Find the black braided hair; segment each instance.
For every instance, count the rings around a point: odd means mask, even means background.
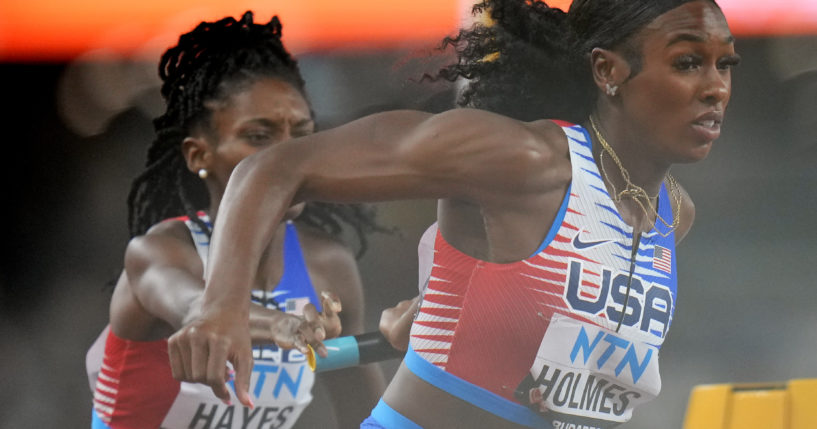
[[[230,16],[215,22],[202,22],[193,30],[180,36],[177,45],[169,49],[162,55],[159,65],[159,75],[162,81],[161,92],[166,104],[166,112],[153,120],[156,138],[148,150],[145,170],[133,181],[128,199],[129,213],[128,223],[131,237],[143,234],[154,224],[172,217],[186,215],[209,234],[212,230],[198,217],[198,211],[206,209],[211,202],[204,182],[188,170],[181,149],[182,140],[198,127],[208,130],[211,113],[206,102],[224,99],[262,77],[274,77],[290,84],[306,98],[305,86],[296,61],[285,48],[281,40],[282,26],[276,15],[266,24],[254,24],[252,11],[247,11],[238,22]],[[360,244],[358,255],[362,255],[367,247],[366,234],[376,231],[387,231],[375,222],[373,207],[355,204],[308,203],[298,221],[336,235],[341,232],[344,224],[354,229]]]
[[[473,7],[473,14],[483,16],[484,21],[443,40],[442,48],[453,48],[458,61],[439,70],[435,76],[425,76],[433,80],[445,79],[452,82],[461,78],[468,79],[468,83],[458,94],[457,105],[493,111],[525,121],[546,118],[555,118],[578,122],[586,118],[593,106],[597,93],[589,65],[589,57],[593,48],[620,49],[632,67],[632,77],[641,69],[641,49],[633,36],[642,28],[662,14],[691,0],[574,0],[567,14],[538,0],[484,0]],[[715,0],[706,0],[716,5]]]

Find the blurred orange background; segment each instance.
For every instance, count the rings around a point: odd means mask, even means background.
[[[286,43],[296,53],[334,49],[373,49],[403,47],[436,41],[457,28],[472,3],[467,0],[357,0],[353,3],[327,0],[276,1],[176,0],[119,0],[113,1],[91,0],[3,0],[0,4],[0,62],[56,62],[69,60],[85,52],[95,50],[111,50],[121,55],[154,59],[156,52],[174,43],[177,36],[203,20],[217,19],[228,15],[237,16],[246,10],[256,11],[256,20],[265,22],[273,13],[284,17]],[[745,36],[817,34],[817,0],[792,0],[782,3],[757,0],[719,0],[735,34]],[[567,9],[570,0],[547,2],[553,6]]]

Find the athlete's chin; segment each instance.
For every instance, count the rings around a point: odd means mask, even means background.
[[[701,161],[707,158],[711,150],[714,141],[709,141],[705,142],[698,142],[694,147],[687,151],[677,155],[679,155],[676,163],[684,164],[687,163],[693,163]]]

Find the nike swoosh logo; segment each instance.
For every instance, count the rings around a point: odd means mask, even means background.
[[[580,236],[584,229],[580,229],[575,235],[572,241],[572,246],[578,250],[584,250],[602,245],[614,241],[610,239],[594,241],[590,241],[586,242],[581,240]]]

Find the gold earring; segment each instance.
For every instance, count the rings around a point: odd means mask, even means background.
[[[198,175],[202,180],[207,178],[208,176],[208,171],[205,169],[203,168],[198,170]]]

